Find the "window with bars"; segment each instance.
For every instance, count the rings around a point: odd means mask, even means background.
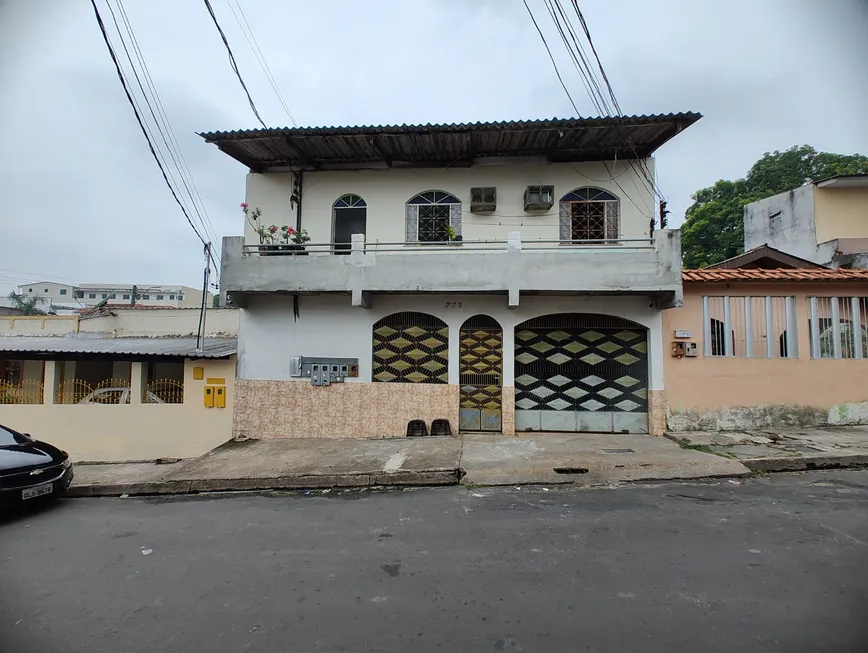
[[[461,203],[454,195],[441,191],[429,191],[416,196],[407,203],[406,214],[406,242],[437,243],[443,243],[450,240],[450,227],[455,236],[461,236]]]
[[[778,296],[704,296],[702,300],[703,322],[703,352],[705,356],[720,357],[776,358],[798,358],[795,298]]]
[[[560,240],[567,243],[590,243],[618,240],[620,231],[619,216],[619,200],[608,192],[595,188],[583,188],[575,190],[561,198],[559,207],[560,219]]]
[[[809,334],[811,358],[860,359],[868,358],[868,297],[809,297]]]

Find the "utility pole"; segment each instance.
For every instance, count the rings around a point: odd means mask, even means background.
[[[130,307],[134,307],[136,302],[137,286],[133,284],[130,302]]]
[[[197,352],[201,352],[204,346],[205,334],[205,329],[207,306],[207,300],[210,277],[211,243],[207,242],[204,247],[205,264],[203,290],[202,293],[202,302],[200,312],[199,328],[197,335]]]

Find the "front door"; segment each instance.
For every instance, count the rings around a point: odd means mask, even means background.
[[[489,316],[477,315],[466,320],[460,330],[460,357],[459,370],[460,392],[460,431],[483,431],[502,432],[502,350],[503,332],[498,322]]]
[[[648,433],[648,401],[647,329],[624,319],[601,315],[565,314],[536,318],[516,327],[515,344],[516,431],[548,431]]]
[[[356,195],[345,195],[334,204],[334,220],[333,235],[336,254],[347,254],[351,251],[352,234],[366,234],[366,204],[362,198]]]

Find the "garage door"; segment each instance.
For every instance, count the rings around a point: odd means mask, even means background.
[[[647,330],[640,325],[623,319],[600,315],[576,314],[562,314],[535,318],[516,327],[515,342],[516,431],[551,431],[648,433],[648,403]]]

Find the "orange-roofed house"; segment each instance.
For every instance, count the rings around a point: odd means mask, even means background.
[[[663,313],[663,329],[667,354],[664,361],[668,431],[767,429],[868,423],[868,269],[829,269],[763,246],[710,268],[682,271],[684,307]]]

